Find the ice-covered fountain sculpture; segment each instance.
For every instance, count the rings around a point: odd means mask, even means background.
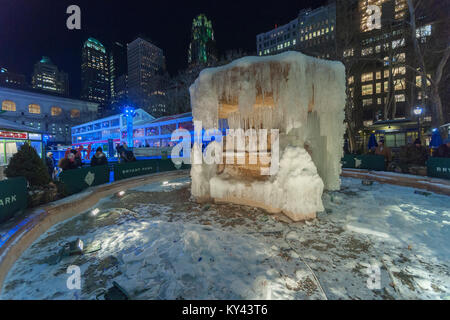
[[[321,197],[324,189],[335,190],[340,188],[341,159],[343,151],[345,88],[345,70],[341,63],[313,58],[297,52],[287,52],[276,56],[243,58],[223,67],[204,69],[190,89],[194,121],[200,121],[204,129],[228,127],[227,137],[220,142],[214,142],[217,148],[214,153],[221,161],[210,164],[200,159],[202,155],[199,143],[195,143],[192,155],[192,195],[198,202],[209,201],[239,203],[263,208],[272,213],[282,212],[295,221],[315,218],[317,212],[324,210]],[[232,143],[233,139],[240,135],[245,137],[245,144]],[[269,133],[266,137],[264,129]],[[230,156],[231,150],[236,152]]]

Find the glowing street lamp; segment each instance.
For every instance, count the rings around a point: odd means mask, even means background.
[[[423,108],[422,108],[418,106],[419,107],[417,107],[414,109],[414,113],[416,116],[420,116],[423,112]]]
[[[413,113],[417,116],[418,128],[418,135],[419,141],[421,138],[421,129],[420,118],[423,112],[423,108],[419,106],[418,106],[414,109]]]

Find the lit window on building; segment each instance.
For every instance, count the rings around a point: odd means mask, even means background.
[[[362,100],[363,106],[369,106],[373,104],[373,100],[371,99],[364,99]]]
[[[371,85],[366,85],[362,86],[362,95],[364,96],[368,95],[372,95],[373,93],[373,85],[369,84]]]
[[[395,95],[395,101],[398,102],[405,102],[406,100],[405,95],[403,94],[399,94],[401,95]]]
[[[395,49],[399,47],[401,47],[405,45],[405,39],[403,38],[401,39],[392,41],[392,48]]]
[[[395,90],[398,91],[406,89],[405,81],[404,77],[403,79],[399,79],[395,80]]]
[[[354,55],[354,50],[355,49],[352,48],[344,50],[343,55],[345,57],[355,56]]]
[[[373,47],[368,47],[370,48],[365,48],[361,50],[361,54],[362,56],[366,56],[372,54],[373,54]]]
[[[58,116],[62,114],[62,109],[60,107],[54,106],[51,109],[51,115],[54,116]]]
[[[76,109],[72,109],[70,112],[71,119],[72,118],[79,118],[80,116],[80,110]]]
[[[406,73],[406,67],[395,67],[397,68],[393,68],[393,74],[394,76],[401,75],[405,75]]]
[[[348,85],[352,85],[354,82],[354,76],[352,76],[348,78]]]
[[[41,113],[41,109],[39,105],[35,104],[31,104],[27,107],[29,108],[29,113],[34,114],[39,114]]]
[[[420,76],[416,76],[416,86],[418,87],[422,87],[422,76],[418,75]],[[431,84],[431,83],[428,79],[429,78],[431,77],[431,74],[428,74],[427,83],[427,86],[430,86]]]
[[[426,25],[422,27],[416,29],[416,36],[418,39],[427,37],[431,36],[432,32],[432,26],[430,25]]]
[[[376,93],[378,94],[382,92],[382,86],[381,82],[377,82],[379,83],[376,83]]]
[[[2,111],[16,111],[16,106],[15,102],[8,100],[4,100],[2,103]]]
[[[373,74],[371,71],[370,73],[366,73],[362,74],[361,79],[362,82],[366,82],[374,80],[373,79]]]
[[[376,72],[376,80],[381,80],[381,71],[377,71],[379,72]]]

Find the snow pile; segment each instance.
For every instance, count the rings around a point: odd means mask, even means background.
[[[243,199],[245,203],[259,202],[264,204],[265,209],[271,212],[278,212],[277,207],[292,219],[297,221],[298,215],[307,218],[314,218],[314,213],[319,212],[324,210],[321,199],[324,187],[323,183],[318,174],[315,166],[306,150],[301,148],[287,147],[280,162],[280,169],[277,175],[273,181],[260,181],[256,180],[249,183],[228,177],[224,178],[216,176],[210,180],[211,196],[217,199],[234,199],[238,198]],[[301,186],[301,192],[298,191]]]
[[[230,129],[258,130],[265,129],[270,133],[272,129],[279,129],[279,159],[285,159],[285,170],[293,170],[297,167],[309,168],[304,172],[279,172],[280,176],[294,176],[288,179],[274,175],[263,183],[258,179],[242,182],[239,176],[231,179],[224,174],[217,173],[217,165],[193,164],[191,173],[192,181],[192,195],[199,200],[224,196],[232,197],[234,202],[244,203],[238,199],[247,199],[248,204],[259,206],[274,211],[281,210],[296,220],[301,220],[315,216],[316,211],[322,208],[319,192],[323,189],[313,176],[318,174],[326,190],[336,190],[340,189],[341,160],[343,153],[345,90],[345,70],[341,63],[313,58],[297,52],[287,52],[279,55],[264,57],[245,57],[225,66],[203,70],[190,89],[194,121],[201,121],[204,129],[217,129],[225,119]],[[289,147],[297,149],[299,154],[309,153],[311,157],[299,156],[288,165],[290,155],[285,155]]]

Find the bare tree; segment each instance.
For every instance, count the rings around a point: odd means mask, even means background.
[[[417,67],[410,66],[421,78],[422,102],[428,97],[428,102],[433,113],[433,125],[440,126],[445,122],[442,102],[439,91],[441,84],[448,75],[444,74],[445,67],[450,57],[449,32],[448,5],[446,1],[426,0],[427,1],[419,0],[407,0],[409,15],[409,24],[412,41],[416,56]],[[439,36],[432,40],[419,41],[422,39],[422,29],[417,25],[418,18],[418,12],[423,13],[434,18],[433,25],[434,32],[440,32]]]

